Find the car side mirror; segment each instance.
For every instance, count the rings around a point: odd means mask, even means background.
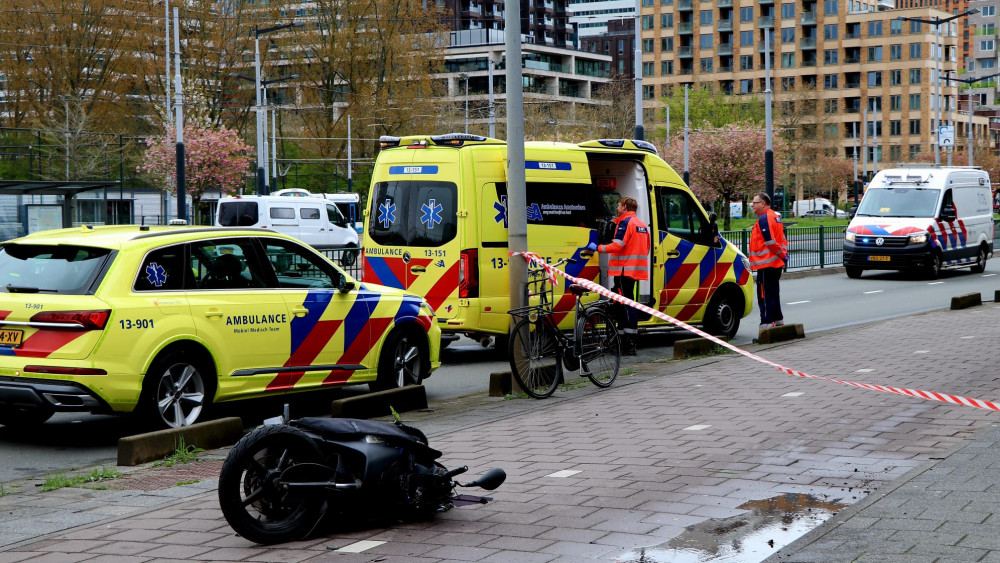
[[[341,274],[340,279],[338,284],[338,288],[339,292],[344,293],[348,293],[355,289],[355,284],[353,281],[349,281],[345,275]]]
[[[944,208],[941,213],[941,220],[947,222],[955,221],[956,217],[956,213],[954,207],[949,205]]]

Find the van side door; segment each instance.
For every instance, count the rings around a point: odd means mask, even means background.
[[[299,234],[297,238],[310,245],[320,245],[329,244],[327,227],[329,222],[322,204],[319,203],[315,204],[304,204],[298,206],[298,226]]]
[[[719,258],[722,254],[722,248],[715,243],[715,235],[700,206],[688,191],[667,185],[655,185],[654,192],[656,203],[656,223],[653,235],[657,268],[653,277],[657,309],[683,321],[701,321],[695,316],[709,300],[714,290],[725,276],[726,271],[720,271]]]

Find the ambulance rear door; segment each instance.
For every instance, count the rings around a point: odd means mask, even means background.
[[[424,297],[435,310],[438,318],[450,318],[457,314],[457,308],[444,303],[458,297],[460,247],[458,233],[458,210],[460,194],[457,183],[461,178],[458,149],[443,149],[392,149],[392,154],[404,157],[385,162],[373,179],[370,200],[368,239],[365,249],[365,280],[411,291]]]

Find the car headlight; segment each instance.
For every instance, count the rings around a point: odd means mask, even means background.
[[[928,236],[927,232],[922,232],[924,233],[912,234],[909,237],[909,244],[923,244],[927,242]]]
[[[845,233],[845,240],[848,242],[855,242],[856,237],[856,233],[852,232],[849,231]]]

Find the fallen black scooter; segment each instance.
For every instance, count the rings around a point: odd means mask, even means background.
[[[489,502],[489,498],[455,494],[455,487],[477,487],[494,491],[507,477],[501,468],[492,469],[477,480],[463,485],[452,480],[469,469],[465,466],[450,471],[436,461],[443,454],[430,447],[424,433],[406,425],[354,419],[302,418],[281,424],[260,427],[243,437],[230,451],[222,467],[218,488],[219,501],[226,520],[239,535],[255,543],[270,544],[303,539],[313,533],[324,517],[336,514],[348,516],[355,522],[360,518],[401,520],[426,518],[457,505]]]

